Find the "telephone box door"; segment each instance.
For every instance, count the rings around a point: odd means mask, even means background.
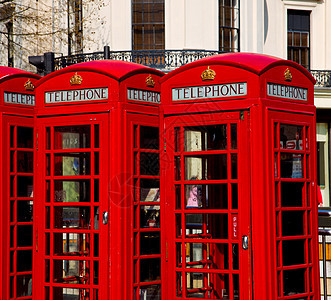
[[[169,288],[163,288],[165,299],[251,299],[251,261],[250,202],[249,179],[250,181],[248,130],[249,114],[245,111],[238,112],[191,115],[166,118],[165,136],[166,140],[165,153],[161,162],[166,174],[164,181],[165,189],[165,226],[169,229],[165,230],[165,259]]]
[[[108,199],[106,182],[108,171],[107,162],[108,152],[108,123],[106,115],[93,115],[85,117],[81,115],[77,121],[73,116],[67,117],[48,118],[40,121],[38,128],[37,149],[38,166],[37,183],[38,193],[41,197],[37,205],[36,257],[35,268],[38,278],[35,282],[35,294],[44,295],[39,299],[78,299],[107,299],[108,277],[108,230],[109,222]]]

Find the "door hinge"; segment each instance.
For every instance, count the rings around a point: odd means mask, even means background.
[[[244,120],[244,111],[240,111],[240,120]]]
[[[166,152],[166,141],[164,139],[164,152]]]
[[[36,229],[35,238],[35,249],[38,253],[38,232]]]
[[[36,149],[38,152],[39,142],[39,136],[37,131],[36,136]]]

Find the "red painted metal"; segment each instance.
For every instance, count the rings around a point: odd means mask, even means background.
[[[161,197],[164,201],[166,215],[163,219],[168,228],[162,238],[162,248],[168,249],[162,261],[163,275],[170,279],[163,283],[162,299],[192,299],[194,292],[199,298],[212,299],[221,299],[220,290],[214,291],[215,286],[222,286],[223,292],[228,295],[225,299],[237,299],[234,286],[230,279],[239,274],[239,299],[319,299],[319,285],[317,243],[316,165],[315,136],[314,80],[307,70],[292,62],[268,56],[245,53],[235,53],[206,58],[184,66],[168,74],[161,79],[162,109],[161,119],[164,125],[161,136],[166,142],[166,150],[161,157]],[[211,135],[209,124],[229,126],[234,123],[238,124],[237,136],[238,140],[238,210],[231,212],[229,204],[217,213],[228,215],[228,235],[224,240],[211,243],[233,244],[234,230],[232,219],[238,217],[237,233],[240,241],[239,270],[232,268],[229,254],[229,266],[222,268],[220,264],[217,270],[205,269],[193,269],[194,272],[223,274],[224,281],[214,280],[209,274],[209,281],[196,279],[195,284],[187,284],[188,276],[192,270],[187,260],[191,258],[184,248],[193,236],[184,237],[177,232],[185,232],[186,220],[189,211],[175,203],[184,199],[183,187],[188,184],[198,185],[227,183],[229,196],[223,199],[224,203],[231,200],[230,184],[234,182],[231,177],[216,180],[212,178],[184,178],[189,157],[202,157],[224,153],[228,158],[233,151],[228,146],[219,152],[201,148],[193,152],[184,151],[182,145],[190,131],[205,132],[206,136]],[[279,139],[284,130],[289,150],[280,149],[273,141]],[[204,81],[201,76],[206,71],[214,70],[214,77]],[[191,210],[191,214],[212,213],[210,209]],[[248,249],[244,251],[240,240],[248,236]],[[275,175],[275,154],[277,158],[279,175]],[[294,200],[288,200],[285,192],[292,193]],[[297,186],[302,187],[302,192],[293,193]],[[291,223],[291,215],[296,217],[296,224]],[[181,194],[176,195],[176,188],[181,187]],[[299,149],[291,147],[298,144],[304,145]],[[210,160],[209,169],[216,163]],[[193,242],[200,243],[203,236]],[[181,241],[182,247],[174,247]],[[218,264],[213,257],[212,265]],[[294,132],[298,127],[302,132]],[[289,165],[291,173],[286,171]]]
[[[133,274],[146,266],[138,266],[140,260],[156,257],[152,255],[137,256],[134,250],[139,244],[133,243],[134,239],[138,240],[142,232],[159,232],[160,229],[142,229],[133,226],[133,220],[141,216],[133,209],[138,202],[134,199],[135,191],[134,184],[139,181],[136,188],[140,188],[140,181],[144,179],[153,180],[159,175],[136,174],[133,167],[134,153],[146,153],[158,156],[159,149],[140,149],[133,143],[137,128],[159,127],[158,107],[160,100],[160,77],[164,75],[162,72],[135,64],[118,61],[100,61],[79,64],[57,71],[44,77],[39,83],[36,89],[36,126],[38,133],[38,149],[36,153],[38,168],[42,171],[37,174],[38,187],[37,191],[41,196],[36,212],[37,219],[38,249],[34,251],[35,259],[34,264],[38,279],[34,281],[34,294],[41,294],[41,299],[59,299],[65,294],[77,294],[80,299],[132,299],[135,288],[137,296],[133,299],[139,299],[139,287],[147,285],[134,280]],[[83,207],[98,210],[98,227],[81,229],[63,228],[58,229],[47,225],[43,217],[49,208],[52,221],[56,207],[70,207]],[[55,180],[83,180],[87,182],[99,181],[99,185],[91,184],[90,201],[79,203],[57,203],[54,198],[47,202],[45,184],[49,181],[52,196]],[[57,232],[63,234],[83,233],[87,235],[99,234],[99,242],[95,238],[90,241],[95,244],[85,256],[74,252],[72,256],[58,256],[52,247],[48,250],[45,243],[50,235],[50,245],[60,243],[51,237]],[[78,126],[91,127],[91,141],[99,140],[99,145],[88,143],[82,148],[65,149],[47,148],[48,131],[52,142],[56,137],[53,132],[64,126],[69,134],[77,130]],[[53,270],[58,259],[63,257],[68,260],[87,261],[91,267],[94,262],[99,263],[98,279],[92,279],[94,273],[86,269],[85,278],[66,271],[63,280],[55,280],[52,271],[45,278],[45,263]],[[56,175],[56,162],[64,164],[63,160],[54,161],[55,156],[77,156],[77,152],[84,154],[86,173],[77,175],[60,174]],[[103,224],[102,219],[104,212],[108,212],[108,224]],[[50,172],[46,174],[47,160],[50,160]],[[159,284],[160,280],[153,279],[151,284]],[[37,266],[42,266],[43,272],[37,271]],[[92,253],[98,249],[98,255]],[[136,159],[135,164],[141,164]],[[83,164],[82,159],[78,165]]]
[[[33,195],[22,192],[27,186],[27,182],[31,180],[29,189],[31,193],[33,170],[33,138],[34,90],[26,90],[25,85],[29,80],[33,86],[40,76],[17,69],[6,67],[0,67],[0,162],[0,182],[1,198],[0,205],[0,238],[1,242],[0,251],[0,299],[17,299],[21,297],[25,299],[31,299],[31,290],[29,286],[32,275],[32,232],[32,211],[26,210],[23,217],[23,207],[32,209]]]

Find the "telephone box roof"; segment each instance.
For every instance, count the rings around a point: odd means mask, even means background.
[[[28,72],[18,69],[9,67],[1,66],[0,67],[0,82],[13,78],[22,77],[31,77],[37,79],[42,78],[39,75]]]
[[[295,62],[267,55],[251,53],[245,53],[242,52],[238,53],[229,53],[212,56],[201,59],[185,65],[169,73],[161,79],[161,83],[174,76],[188,69],[200,66],[207,65],[224,65],[236,67],[249,71],[258,75],[260,75],[272,68],[279,65],[287,65],[297,69],[307,76],[311,80],[313,84],[315,84],[315,80],[308,70],[303,67]]]
[[[75,64],[65,68],[58,70],[47,75],[41,79],[38,83],[39,85],[48,80],[54,77],[64,73],[79,71],[87,71],[99,73],[103,74],[107,76],[111,77],[116,80],[121,81],[133,75],[141,73],[149,73],[161,76],[165,75],[163,72],[135,63],[117,60],[101,60],[97,61],[92,61]]]

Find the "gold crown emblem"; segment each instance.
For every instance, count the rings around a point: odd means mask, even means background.
[[[83,80],[81,76],[77,74],[77,73],[76,71],[75,75],[72,76],[70,80],[70,84],[73,85],[81,85],[81,84]]]
[[[34,86],[30,79],[29,79],[25,82],[24,86],[26,91],[33,91],[35,87]]]
[[[292,81],[292,75],[289,68],[287,68],[284,74],[285,80],[286,81]]]
[[[202,72],[201,77],[203,81],[205,81],[214,80],[216,75],[216,72],[213,70],[209,68],[209,65],[206,70]]]
[[[145,83],[146,81],[146,86],[150,87],[154,87],[155,86],[155,82],[150,74],[146,79]]]

